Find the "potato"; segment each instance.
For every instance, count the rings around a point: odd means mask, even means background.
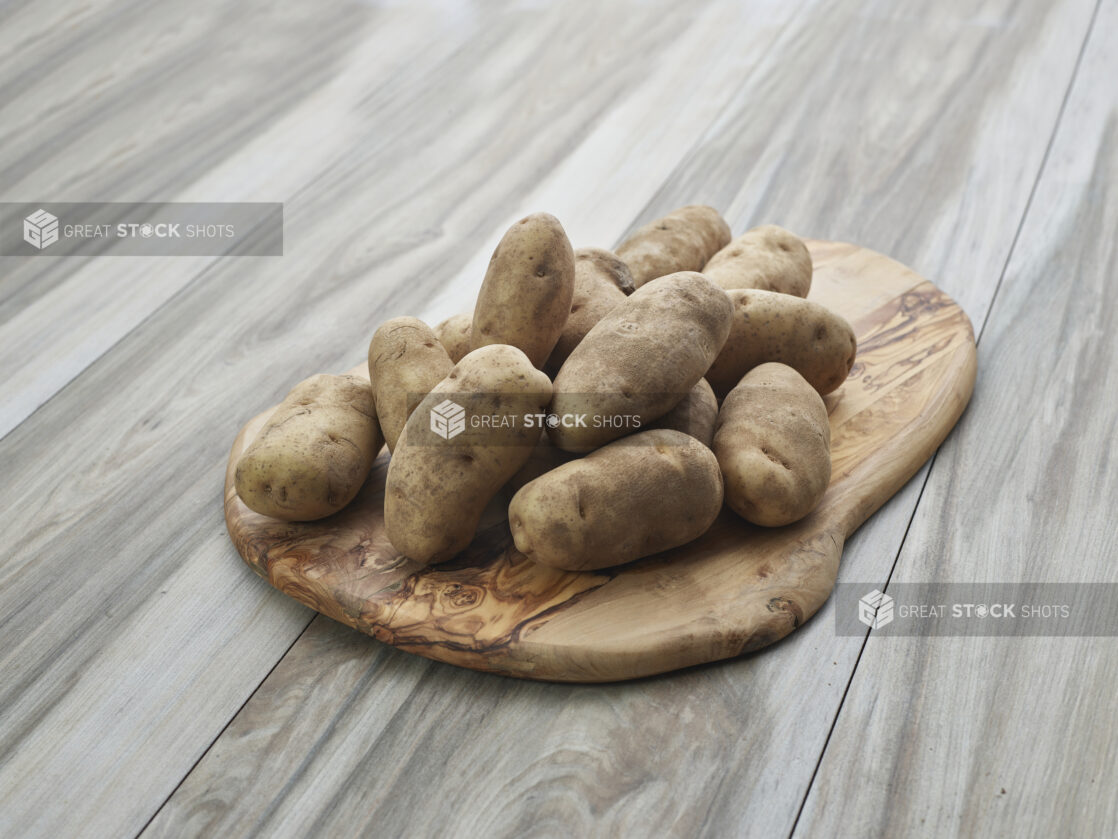
[[[446,350],[453,363],[459,362],[472,348],[472,331],[473,313],[462,313],[450,317],[439,323],[434,329],[435,334]]]
[[[373,388],[377,417],[389,449],[393,451],[410,412],[422,397],[449,374],[454,364],[432,329],[422,321],[412,317],[398,317],[385,322],[375,332],[368,350],[368,367]]]
[[[472,351],[428,394],[408,419],[389,465],[384,502],[385,531],[392,545],[402,553],[420,562],[437,563],[451,558],[467,546],[473,538],[485,506],[526,462],[539,438],[540,428],[522,421],[522,414],[543,412],[551,397],[551,381],[518,349],[505,345],[492,345]],[[452,421],[442,433],[432,430],[432,413],[437,407],[436,416],[452,417],[456,408],[466,409],[465,424],[456,428]],[[516,419],[514,425],[473,428],[471,420],[497,416]]]
[[[639,287],[656,278],[682,271],[700,271],[710,258],[731,241],[731,230],[715,208],[704,205],[690,205],[678,209],[638,229],[616,249],[617,255],[628,265],[635,285]]]
[[[702,273],[725,289],[758,289],[777,292],[806,298],[810,289],[813,269],[812,259],[806,245],[792,233],[776,225],[766,225],[751,229],[731,242],[715,254],[702,269]]]
[[[843,318],[817,303],[777,292],[738,289],[727,292],[733,307],[733,321],[729,336],[705,377],[720,397],[734,388],[745,374],[758,365],[767,362],[778,362],[794,367],[821,395],[833,391],[844,382],[854,363],[857,342],[851,327]]]
[[[595,324],[606,314],[625,299],[634,289],[632,278],[626,265],[614,254],[601,248],[582,248],[575,251],[575,269],[574,290],[569,316],[557,343],[548,360],[547,367],[556,371]]]
[[[310,377],[294,387],[273,413],[251,445],[244,452],[236,465],[234,482],[237,494],[249,508],[263,515],[291,521],[308,521],[323,518],[341,510],[356,496],[384,442],[376,419],[370,383],[353,375],[332,376],[323,374]]]
[[[818,505],[829,483],[831,472],[829,421],[822,398],[800,374],[790,367],[777,363],[765,363],[751,370],[725,399],[719,414],[713,449],[724,477],[726,502],[738,514],[754,524],[771,527],[786,525],[803,518]]]
[[[573,351],[556,376],[552,410],[561,423],[550,430],[553,442],[566,451],[586,452],[649,424],[675,407],[700,380],[725,342],[733,312],[727,294],[697,272],[678,272],[641,287],[597,323]]]
[[[709,383],[703,377],[689,392],[685,398],[670,411],[654,422],[649,428],[661,428],[678,430],[693,437],[707,446],[711,446],[719,408],[717,399]]]
[[[558,220],[549,214],[538,213],[523,218],[507,231],[494,252],[481,288],[473,316],[471,345],[474,349],[493,344],[509,344],[522,350],[535,367],[542,367],[562,333],[570,311],[574,287],[574,253],[566,234]]]
[[[711,526],[721,509],[723,497],[722,479],[714,453],[695,439],[679,431],[664,429],[645,431],[603,447],[585,457],[559,467],[527,484],[513,498],[509,507],[509,521],[516,548],[535,562],[567,570],[588,570],[621,564],[687,543],[699,537]]]

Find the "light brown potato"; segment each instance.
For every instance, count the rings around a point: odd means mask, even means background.
[[[509,507],[510,527],[517,549],[533,560],[552,567],[570,570],[588,570],[621,564],[690,542],[705,533],[721,510],[723,495],[722,479],[714,453],[689,435],[670,429],[644,431],[613,443],[551,471],[524,486],[513,498]]]
[[[551,410],[562,422],[550,430],[553,442],[566,451],[587,452],[623,435],[643,428],[675,407],[697,383],[717,355],[729,331],[732,309],[727,294],[700,274],[682,271],[656,280],[638,289],[597,323],[573,351],[557,375]],[[572,418],[584,415],[586,423],[577,426]],[[620,419],[631,416],[635,422]]]
[[[524,217],[508,230],[494,251],[474,311],[472,327],[472,348],[496,344],[508,344],[523,350],[535,367],[542,367],[561,335],[569,314],[574,287],[574,253],[566,234],[558,220],[545,212]]]
[[[726,502],[737,514],[754,524],[771,527],[789,524],[806,516],[818,505],[828,485],[831,473],[830,430],[826,408],[820,395],[791,367],[775,363],[766,363],[751,370],[725,399],[720,412],[713,447],[724,478]]]
[[[597,322],[616,306],[625,301],[627,295],[634,290],[633,281],[628,268],[615,254],[601,248],[582,248],[575,251],[575,270],[574,289],[569,316],[559,339],[548,360],[547,369],[558,370],[571,352]]]
[[[457,363],[472,349],[472,331],[473,313],[462,313],[450,317],[439,323],[434,329],[435,334],[446,350],[453,363]]]
[[[822,305],[790,295],[767,291],[738,289],[726,292],[733,306],[733,318],[729,336],[705,377],[720,398],[733,389],[747,372],[764,362],[779,362],[793,367],[822,395],[837,389],[844,382],[854,363],[857,343],[853,330],[847,321]]]
[[[470,352],[424,399],[409,418],[389,464],[384,503],[385,531],[394,548],[419,562],[434,563],[448,560],[465,548],[473,538],[485,506],[528,459],[539,438],[540,429],[520,420],[525,413],[542,414],[551,397],[551,383],[545,374],[535,369],[523,352],[509,345],[492,345]],[[456,406],[465,409],[461,432],[451,423],[449,438],[432,430],[432,409],[441,408],[443,416],[452,416]],[[519,420],[509,427],[474,428],[472,418],[509,417]],[[447,410],[440,407],[448,400],[456,404]]]
[[[432,329],[419,319],[408,317],[398,317],[385,322],[375,332],[368,351],[368,367],[373,388],[378,421],[390,451],[394,450],[399,436],[411,411],[422,397],[449,374],[454,364]]]
[[[690,205],[678,209],[638,229],[616,249],[616,253],[629,267],[634,283],[638,288],[652,280],[681,271],[700,271],[710,258],[731,241],[731,232],[727,223],[713,207],[702,205]]]
[[[709,383],[703,377],[691,390],[685,398],[670,411],[652,424],[650,428],[661,428],[678,430],[693,437],[708,447],[712,445],[713,438],[719,407],[717,399]]]
[[[294,387],[273,413],[261,431],[236,464],[234,481],[237,494],[250,509],[263,515],[291,521],[310,521],[337,513],[353,499],[365,481],[373,463],[384,442],[376,419],[370,383],[359,377],[350,375],[337,376],[321,374],[308,378]]]
[[[807,297],[810,289],[813,270],[812,258],[803,241],[788,231],[776,225],[764,225],[750,230],[735,239],[715,254],[702,269],[702,273],[725,289],[758,289],[783,293],[803,298]]]

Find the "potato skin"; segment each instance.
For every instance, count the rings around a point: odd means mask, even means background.
[[[588,416],[586,427],[559,426],[549,429],[554,443],[566,451],[587,452],[636,429],[593,426],[593,417],[635,416],[643,428],[675,407],[698,382],[718,354],[729,331],[733,310],[725,293],[699,273],[681,272],[657,279],[640,288],[598,322],[574,350],[556,376],[551,411],[558,416],[584,414]]]
[[[687,205],[641,227],[617,247],[616,253],[629,267],[634,283],[638,288],[659,277],[682,271],[700,271],[710,258],[731,241],[731,230],[716,208],[704,205]]]
[[[718,396],[723,396],[733,389],[745,374],[762,363],[779,362],[793,367],[822,395],[837,389],[844,382],[854,363],[857,345],[853,330],[845,319],[819,304],[786,294],[754,289],[737,289],[726,292],[733,306],[733,319],[729,337],[705,376]]]
[[[472,349],[472,331],[473,313],[461,313],[452,316],[439,323],[434,329],[436,336],[443,345],[453,363],[457,364]]]
[[[545,474],[524,486],[513,498],[509,507],[510,527],[517,549],[536,562],[567,570],[588,570],[621,564],[690,542],[705,533],[721,510],[723,495],[722,478],[713,452],[692,437],[671,429],[648,430],[615,442]]]
[[[708,447],[712,445],[713,437],[719,409],[718,400],[706,379],[702,377],[685,398],[670,411],[652,424],[649,428],[661,428],[678,430],[691,436]]]
[[[818,505],[829,483],[831,474],[830,430],[826,408],[820,395],[793,368],[777,363],[766,363],[751,370],[725,399],[719,415],[713,448],[724,478],[726,503],[739,515],[757,525],[773,527],[789,524],[806,516]]]
[[[545,374],[535,369],[523,352],[509,345],[492,345],[470,352],[424,399],[408,419],[388,468],[384,507],[386,533],[395,549],[417,561],[435,563],[451,559],[471,542],[486,505],[527,460],[539,438],[540,429],[523,425],[462,435],[462,439],[409,444],[409,437],[422,442],[429,426],[431,409],[451,396],[469,395],[467,411],[483,415],[543,411],[551,396],[551,383]]]
[[[471,345],[474,349],[493,344],[509,344],[522,350],[535,367],[542,367],[559,339],[569,315],[574,287],[574,253],[563,227],[555,217],[545,213],[537,213],[521,219],[508,230],[494,251],[478,298],[473,317]]]
[[[750,230],[735,239],[715,254],[702,269],[702,273],[725,289],[758,289],[783,293],[803,298],[807,298],[811,285],[813,266],[811,255],[803,241],[788,231],[776,225],[764,225]]]
[[[410,317],[398,317],[385,322],[375,332],[368,351],[368,367],[373,388],[378,421],[390,451],[394,450],[409,414],[409,407],[414,407],[419,394],[426,394],[449,374],[454,364],[431,328],[421,320]]]
[[[331,515],[346,506],[361,488],[384,441],[376,418],[370,382],[353,375],[337,376],[320,374],[300,382],[289,393],[236,464],[234,481],[237,494],[250,509],[265,516],[292,521],[310,521]]]
[[[547,362],[547,369],[558,370],[571,352],[597,322],[616,306],[623,302],[634,289],[632,277],[626,264],[611,252],[600,248],[582,248],[575,251],[575,268],[574,289],[569,316],[561,334]]]

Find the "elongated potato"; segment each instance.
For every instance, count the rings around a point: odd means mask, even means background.
[[[557,375],[551,410],[561,422],[550,430],[553,442],[567,451],[586,452],[648,425],[675,407],[700,380],[726,341],[733,310],[725,293],[699,273],[681,272],[658,279],[641,287],[599,321],[573,351]]]
[[[841,385],[853,367],[857,342],[852,328],[845,319],[817,303],[777,292],[738,289],[727,292],[733,307],[733,318],[729,336],[705,377],[720,397],[733,389],[747,372],[764,362],[779,362],[793,367],[821,394],[829,393]]]
[[[459,553],[472,540],[486,504],[526,462],[539,438],[540,428],[522,421],[525,414],[542,414],[551,397],[551,381],[518,349],[505,345],[493,345],[470,352],[443,381],[437,384],[409,417],[388,468],[383,517],[388,538],[397,551],[426,564],[444,561]],[[512,424],[489,422],[475,426],[474,421],[495,417],[512,420]]]
[[[725,289],[758,289],[783,293],[803,298],[807,297],[810,289],[813,270],[812,258],[803,241],[788,231],[776,225],[764,225],[750,230],[735,239],[715,254],[702,269],[702,273]]]
[[[547,369],[558,370],[571,352],[597,322],[616,306],[625,301],[627,295],[634,290],[633,281],[628,268],[615,254],[600,248],[582,248],[575,251],[575,268],[574,291],[569,315],[559,339],[548,360]]]
[[[473,313],[462,313],[450,317],[439,323],[434,329],[435,334],[443,345],[453,363],[457,363],[472,349],[472,333]]]
[[[639,287],[657,278],[681,271],[700,271],[710,258],[731,241],[731,232],[728,225],[715,208],[704,205],[687,205],[639,228],[616,249],[617,255],[628,265],[635,285]]]
[[[449,374],[454,364],[432,329],[419,319],[408,317],[398,317],[385,322],[375,332],[368,351],[368,368],[373,386],[377,417],[389,449],[393,451],[411,410],[425,394]]]
[[[751,370],[725,399],[719,415],[713,448],[724,477],[727,504],[738,514],[754,524],[772,527],[790,524],[809,514],[818,505],[829,483],[831,472],[829,421],[823,399],[793,368],[777,363],[766,363]]]
[[[510,527],[517,549],[534,561],[565,570],[588,570],[621,564],[687,543],[700,536],[712,525],[721,508],[724,493],[717,461],[709,449],[690,436],[672,429],[649,430],[613,443],[551,471],[524,486],[513,498],[509,507]]]
[[[566,234],[558,220],[549,214],[537,213],[520,220],[506,232],[493,254],[474,311],[472,327],[472,345],[473,349],[494,344],[509,344],[522,350],[536,367],[542,367],[559,339],[569,315],[574,287],[574,253]]]
[[[709,383],[703,377],[691,390],[683,400],[670,411],[652,424],[650,428],[674,429],[690,435],[708,447],[712,445],[713,438],[719,407],[717,399]]]
[[[359,377],[350,375],[337,376],[320,374],[300,382],[288,394],[237,463],[234,480],[237,494],[250,509],[263,515],[291,521],[310,521],[331,515],[346,506],[361,488],[384,441],[376,419],[370,383]]]

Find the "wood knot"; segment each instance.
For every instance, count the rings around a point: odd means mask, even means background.
[[[475,607],[483,599],[483,592],[478,588],[454,583],[443,587],[442,598],[449,607],[458,610],[463,610]]]

